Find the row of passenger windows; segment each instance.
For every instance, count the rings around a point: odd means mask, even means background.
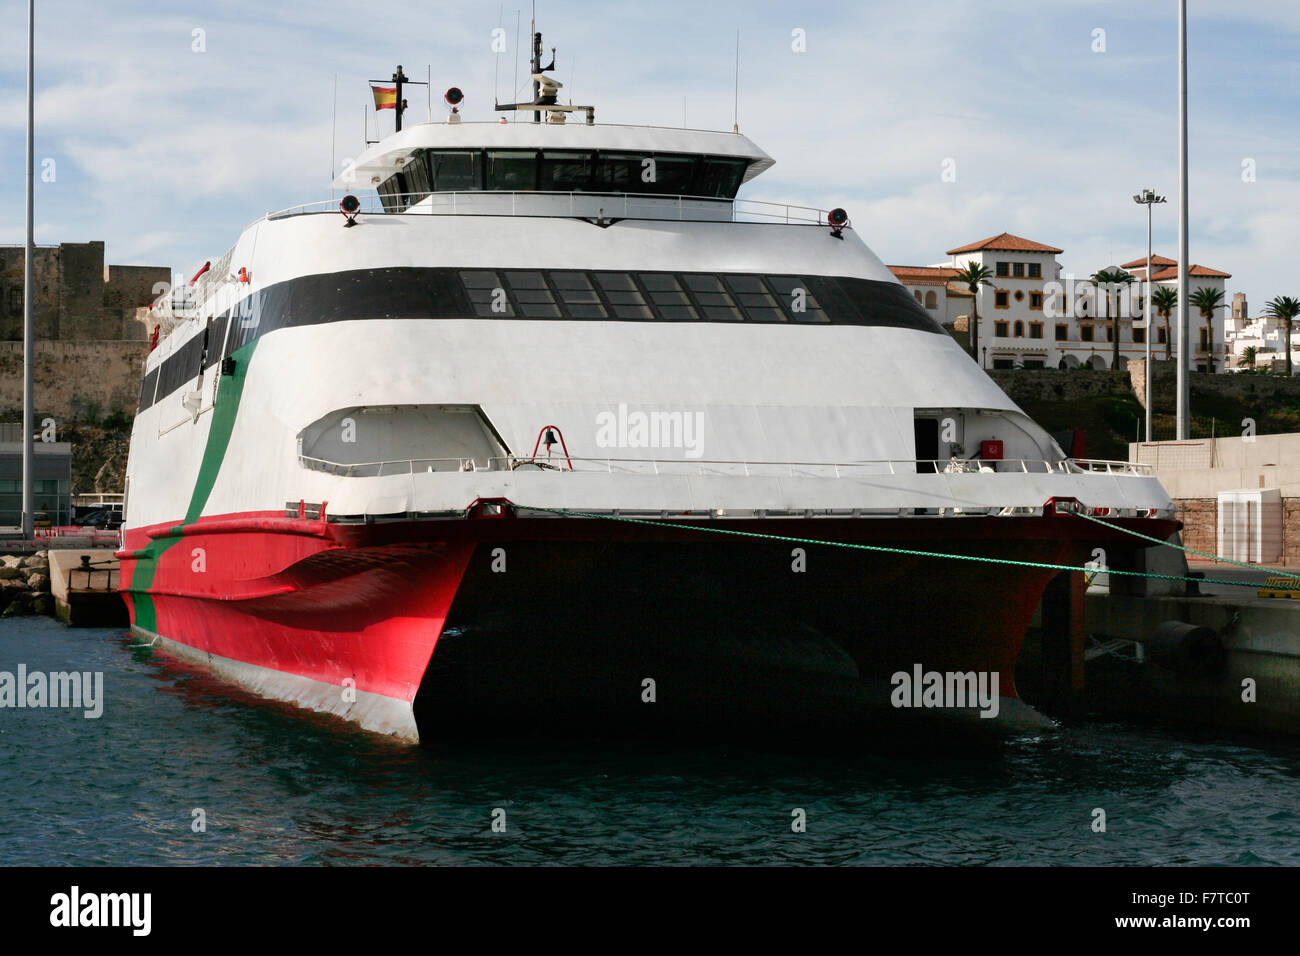
[[[398,212],[434,192],[469,191],[528,191],[624,193],[734,199],[750,160],[742,158],[698,156],[658,153],[625,153],[585,151],[491,150],[434,151],[422,148],[411,155],[402,170],[376,187],[386,212]]]
[[[827,323],[825,311],[800,277],[776,276],[604,272],[462,271],[460,276],[477,316],[489,318],[555,318],[735,322],[742,321]]]
[[[261,336],[278,329],[358,320],[497,319],[792,323],[883,326],[943,334],[943,330],[897,282],[830,276],[552,270],[461,270],[446,268],[394,267],[302,276],[252,292],[147,374],[142,383],[140,411],[176,392],[206,370]]]

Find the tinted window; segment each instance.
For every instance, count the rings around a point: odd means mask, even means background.
[[[428,151],[427,156],[427,164],[428,176],[432,184],[431,188],[437,191],[468,191],[481,189],[480,153],[476,151]]]
[[[590,190],[592,184],[594,165],[592,154],[571,152],[557,152],[549,151],[543,153],[540,162],[540,176],[538,188],[544,191],[556,191],[565,192]]]
[[[520,190],[533,190],[537,188],[537,159],[534,151],[489,151],[487,155],[486,183],[488,189],[509,191]]]
[[[748,162],[743,159],[706,158],[702,164],[695,194],[707,197],[734,198],[742,180]]]

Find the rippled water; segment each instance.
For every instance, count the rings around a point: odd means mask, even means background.
[[[1249,742],[1113,724],[1092,724],[975,747],[871,741],[851,750],[749,741],[744,746],[515,740],[419,749],[400,746],[284,706],[260,702],[207,676],[132,648],[129,636],[117,630],[68,630],[50,619],[0,620],[0,670],[103,670],[106,702],[102,718],[85,720],[79,711],[0,709],[0,848],[7,864],[357,864],[393,863],[506,864],[1300,864],[1300,747],[1289,741]],[[1097,806],[1107,813],[1107,833],[1089,828]],[[806,811],[807,831],[791,832],[793,809]],[[206,813],[207,832],[192,832],[192,810]],[[491,829],[495,809],[504,810],[506,833]]]

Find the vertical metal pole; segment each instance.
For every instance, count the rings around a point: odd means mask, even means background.
[[[1187,0],[1179,0],[1178,17],[1179,63],[1179,237],[1178,270],[1178,338],[1176,415],[1177,419],[1177,439],[1184,440],[1189,439],[1189,359],[1190,347],[1188,300],[1188,147],[1187,112]]]
[[[34,532],[34,453],[32,431],[33,427],[34,301],[33,261],[34,255],[34,0],[28,0],[27,121],[26,148],[26,227],[24,263],[24,346],[23,413],[22,417],[23,441],[22,512],[21,525],[24,539],[32,539]]]
[[[1151,339],[1154,328],[1151,318],[1153,305],[1152,298],[1152,214],[1153,204],[1148,201],[1148,249],[1146,273],[1146,292],[1143,311],[1147,326],[1144,337],[1145,343],[1145,436],[1147,443],[1152,442],[1152,384],[1153,372],[1151,360]]]

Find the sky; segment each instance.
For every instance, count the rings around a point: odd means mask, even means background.
[[[547,48],[558,47],[555,76],[575,103],[595,103],[597,121],[729,130],[734,122],[777,163],[742,189],[741,197],[848,210],[858,234],[888,264],[931,264],[945,260],[944,250],[1006,231],[1063,248],[1064,271],[1080,276],[1146,255],[1146,215],[1131,196],[1149,186],[1170,199],[1154,211],[1155,253],[1177,256],[1177,0],[896,0],[772,2],[541,2],[537,20]],[[435,121],[446,118],[440,94],[452,85],[466,92],[465,120],[494,120],[493,97],[526,99],[529,6],[497,2],[314,2],[36,0],[36,243],[103,240],[111,264],[166,265],[182,275],[227,251],[243,228],[270,210],[330,198],[330,173],[362,150],[369,80],[388,77],[398,62],[413,79],[432,71]],[[1190,260],[1232,273],[1227,292],[1246,292],[1252,316],[1274,295],[1300,296],[1300,4],[1292,0],[1189,0]],[[4,0],[6,29],[0,43],[0,244],[24,241],[25,2]],[[429,118],[421,87],[412,87],[406,123]],[[492,52],[495,29],[504,31],[506,51]],[[379,132],[392,131],[392,113],[379,116]]]

